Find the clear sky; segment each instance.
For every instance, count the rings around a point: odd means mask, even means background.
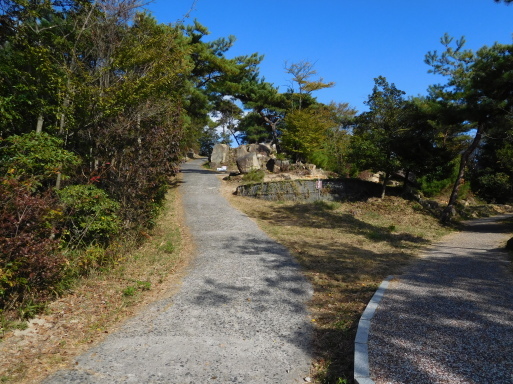
[[[467,48],[474,49],[497,42],[502,43],[511,43],[513,30],[513,5],[498,4],[490,0],[259,0],[155,0],[147,7],[160,23],[173,23],[181,19],[192,9],[186,23],[191,23],[195,18],[211,31],[210,39],[234,35],[237,39],[235,46],[227,53],[229,57],[257,52],[266,56],[260,67],[260,75],[284,92],[289,87],[291,76],[285,73],[285,64],[306,60],[314,62],[319,77],[336,83],[335,87],[319,91],[314,94],[320,102],[347,102],[360,111],[367,109],[363,103],[372,91],[375,77],[384,76],[409,96],[425,95],[428,85],[443,82],[439,77],[427,73],[429,67],[423,62],[427,51],[444,50],[439,39],[446,32],[458,39],[465,35]]]

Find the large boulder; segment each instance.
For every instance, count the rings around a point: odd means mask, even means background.
[[[259,162],[259,166],[261,169],[265,169],[268,162],[271,158],[268,156],[258,153],[257,154],[257,158]]]
[[[245,155],[237,158],[236,162],[239,172],[243,174],[249,173],[252,170],[257,170],[261,168],[259,160],[256,152],[250,152]]]
[[[269,171],[274,173],[287,172],[289,171],[290,167],[290,161],[288,160],[271,159],[267,162],[266,166]]]
[[[221,166],[222,165],[227,165],[229,159],[230,147],[226,144],[221,144],[217,143],[213,148],[213,151],[212,151],[210,163],[211,163],[211,168],[215,169]]]
[[[244,145],[242,145],[234,149],[235,155],[235,160],[248,154],[248,151],[246,146]]]
[[[255,152],[260,155],[267,156],[269,157],[273,151],[270,145],[268,144],[261,143],[259,144],[249,144],[247,148],[249,153],[250,152]]]

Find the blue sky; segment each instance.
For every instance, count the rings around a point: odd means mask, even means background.
[[[409,96],[425,95],[428,85],[444,81],[427,72],[429,68],[424,62],[424,56],[428,51],[441,50],[440,38],[446,32],[457,38],[465,35],[467,48],[474,49],[497,42],[502,43],[511,43],[513,30],[513,5],[496,4],[493,0],[320,0],[314,1],[300,0],[179,0],[156,0],[147,7],[160,23],[173,23],[182,18],[194,6],[186,23],[196,19],[211,31],[210,39],[234,35],[237,39],[235,46],[227,53],[229,57],[257,52],[266,56],[260,67],[261,76],[285,92],[292,78],[284,70],[285,64],[306,60],[314,62],[319,77],[336,83],[335,87],[319,91],[314,94],[320,102],[347,102],[360,111],[367,109],[363,103],[372,91],[375,77],[384,76]]]

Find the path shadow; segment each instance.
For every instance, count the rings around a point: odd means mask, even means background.
[[[460,230],[467,232],[486,233],[513,233],[513,215],[502,215],[500,216],[494,216],[486,218],[482,218],[464,222]]]
[[[207,169],[197,168],[183,168],[179,171],[182,173],[187,174],[207,174],[211,175],[214,174],[218,174],[215,172]]]
[[[255,270],[241,269],[234,268],[231,272],[230,284],[223,283],[227,278],[205,278],[201,283],[201,288],[193,299],[195,305],[214,307],[237,308],[237,313],[245,318],[247,322],[256,324],[256,328],[263,327],[273,332],[281,329],[280,338],[302,350],[307,354],[311,355],[311,341],[312,327],[308,319],[306,304],[311,297],[310,285],[302,274],[299,266],[293,259],[287,249],[270,239],[262,238],[249,238],[243,241],[239,238],[230,237],[222,241],[222,248],[227,257],[234,259],[234,264],[239,257],[249,262],[241,262],[249,268],[254,265]],[[291,324],[296,324],[291,329]]]

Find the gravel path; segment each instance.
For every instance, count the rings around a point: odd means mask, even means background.
[[[467,222],[465,231],[449,235],[425,253],[424,257],[397,280],[391,282],[372,320],[368,346],[371,378],[378,384],[389,383],[410,383],[419,384],[436,383],[513,384],[513,276],[507,253],[502,250],[511,230],[495,217]]]
[[[78,358],[74,369],[59,372],[48,379],[44,383],[221,383],[273,383],[280,384],[302,382],[303,377],[308,376],[311,361],[310,346],[311,328],[305,303],[311,298],[312,288],[303,277],[285,248],[272,241],[246,216],[231,207],[219,192],[220,182],[213,173],[202,169],[203,160],[193,160],[183,166],[184,182],[182,189],[187,221],[195,240],[196,256],[179,292],[169,299],[155,303],[141,314],[124,325],[120,331],[109,336],[107,340]]]

